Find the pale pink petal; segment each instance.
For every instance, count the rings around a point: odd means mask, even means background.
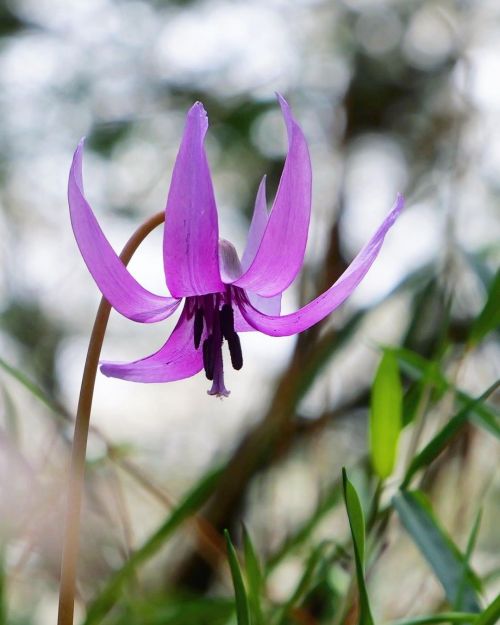
[[[307,241],[311,207],[311,192],[312,178],[310,158],[306,141],[302,131],[293,117],[286,101],[279,95],[280,103],[287,127],[289,149],[277,193],[261,243],[253,261],[246,272],[234,282],[235,285],[263,296],[270,297],[283,292],[293,281],[302,265]]]
[[[178,297],[200,295],[222,291],[224,287],[220,279],[218,253],[218,218],[211,177],[204,148],[204,139],[208,126],[207,115],[201,103],[196,102],[188,113],[183,137],[174,168],[166,208],[166,215],[164,237],[164,267],[167,284],[172,295]]]
[[[253,215],[248,234],[247,243],[241,262],[242,270],[246,271],[252,263],[260,246],[268,221],[268,214],[266,198],[266,177],[264,176],[259,186],[254,207]]]
[[[253,307],[260,312],[272,316],[279,316],[281,311],[281,294],[269,298],[265,298],[254,293],[246,292],[246,296]],[[234,324],[236,332],[242,332],[255,331],[255,328],[250,325],[245,319],[236,305],[234,308]]]
[[[319,322],[344,302],[347,297],[351,294],[366,274],[375,260],[382,246],[386,234],[403,208],[404,201],[402,196],[398,195],[395,205],[387,217],[371,239],[359,253],[346,270],[332,287],[295,313],[282,316],[269,316],[257,310],[242,296],[238,301],[241,313],[247,322],[255,329],[271,336],[287,336],[302,332]]]
[[[187,319],[187,305],[185,305],[179,321],[164,346],[156,353],[145,358],[129,363],[102,362],[101,371],[104,375],[130,381],[147,383],[166,382],[178,380],[193,376],[203,368],[202,350],[194,348],[193,319]]]
[[[179,304],[179,300],[169,297],[156,295],[143,288],[130,274],[105,237],[84,195],[82,175],[83,141],[82,139],[74,155],[69,177],[68,194],[71,222],[80,251],[87,266],[102,294],[117,311],[132,320],[145,323],[160,321],[172,314]]]

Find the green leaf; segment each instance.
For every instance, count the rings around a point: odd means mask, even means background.
[[[89,607],[84,625],[89,625],[97,623],[107,614],[119,598],[119,594],[126,582],[132,579],[138,567],[143,564],[153,556],[163,547],[174,532],[184,521],[190,517],[203,505],[215,488],[223,469],[219,468],[204,476],[188,494],[182,502],[174,509],[166,520],[125,563],[109,580],[102,591]]]
[[[440,396],[449,390],[453,390],[459,403],[463,406],[470,404],[474,404],[471,409],[471,418],[475,423],[499,438],[500,438],[500,418],[497,412],[485,404],[480,402],[476,403],[473,397],[462,391],[454,385],[440,372],[439,368],[435,362],[427,360],[418,354],[409,350],[402,348],[385,347],[383,351],[388,351],[395,354],[405,372],[412,378],[417,380],[424,379],[428,385],[431,383]]]
[[[398,441],[402,425],[402,405],[403,395],[397,360],[394,354],[390,352],[385,352],[379,365],[374,381],[372,389],[370,419],[370,447],[373,467],[378,476],[382,479],[387,478],[393,471],[396,459]]]
[[[476,543],[482,516],[482,510],[480,509],[477,513],[468,541],[464,557],[464,562],[462,568],[462,572],[456,598],[453,606],[456,611],[462,610],[463,598],[467,583],[467,576],[469,565]]]
[[[500,327],[500,269],[496,274],[492,282],[485,305],[481,312],[475,320],[472,326],[469,338],[469,344],[474,347],[490,332]]]
[[[237,621],[238,625],[250,625],[250,611],[249,602],[236,552],[229,536],[229,532],[225,529],[224,533],[226,541],[228,557],[231,573],[235,594]]]
[[[498,623],[500,619],[500,593],[487,608],[482,612],[474,623],[474,625],[494,625]]]
[[[436,520],[428,503],[421,492],[416,491],[412,492],[402,492],[394,497],[392,501],[403,525],[415,543],[443,586],[449,603],[453,605],[458,594],[462,578],[462,573],[464,566],[466,570],[466,579],[463,591],[463,601],[464,609],[469,612],[479,612],[480,608],[476,590],[480,590],[480,583],[460,552],[445,531],[441,528]]]
[[[7,625],[7,612],[6,583],[6,577],[4,567],[4,558],[2,553],[0,551],[0,625]]]
[[[341,499],[342,489],[342,482],[340,479],[334,481],[329,487],[327,492],[320,500],[314,512],[294,534],[286,540],[276,553],[272,555],[267,562],[266,575],[270,573],[288,554],[301,544],[307,540],[315,528],[327,513],[336,506]]]
[[[21,371],[0,358],[0,366],[3,370],[20,383],[32,394],[40,401],[52,410],[58,413],[60,412],[54,402],[48,398],[42,388],[32,381]]]
[[[421,469],[430,465],[438,456],[469,419],[471,413],[475,407],[489,397],[500,385],[500,381],[495,381],[480,397],[473,399],[466,403],[462,410],[452,417],[446,424],[417,455],[412,460],[408,468],[402,484],[402,489],[406,488],[415,474]]]
[[[182,596],[171,595],[151,596],[148,592],[146,597],[137,598],[127,597],[128,602],[126,608],[114,611],[112,618],[107,619],[108,625],[197,625],[209,623],[211,625],[226,625],[234,612],[234,602],[231,598],[199,597],[194,595]]]
[[[256,625],[266,625],[261,606],[261,597],[263,586],[263,577],[260,563],[252,542],[248,531],[245,525],[243,525],[243,538],[245,558],[245,565],[248,584],[248,597],[251,610],[252,622]]]
[[[473,613],[455,612],[443,612],[443,613],[426,616],[416,617],[414,618],[394,621],[389,625],[427,625],[443,623],[471,623],[477,618],[477,614]]]
[[[358,495],[352,483],[349,480],[345,468],[342,469],[343,487],[343,493],[353,542],[360,607],[360,613],[358,625],[374,625],[364,578],[365,527],[363,511],[361,505]]]
[[[323,553],[326,543],[322,543],[312,551],[309,557],[303,573],[294,591],[281,610],[280,616],[277,621],[277,625],[285,625],[287,622],[287,618],[294,607],[298,604],[301,599],[310,589]]]

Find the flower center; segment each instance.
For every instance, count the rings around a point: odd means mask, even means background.
[[[225,293],[219,293],[191,298],[193,307],[191,313],[194,317],[194,349],[202,349],[204,370],[207,378],[212,381],[212,388],[207,392],[211,395],[222,396],[229,396],[229,391],[225,388],[224,381],[222,347],[225,339],[228,346],[232,366],[236,370],[240,370],[243,365],[243,360],[240,340],[234,326],[234,313],[232,305],[232,290],[230,286]]]

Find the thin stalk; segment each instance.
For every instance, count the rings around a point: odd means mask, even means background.
[[[111,308],[110,304],[102,297],[96,316],[90,339],[81,385],[75,425],[72,449],[62,554],[58,618],[57,625],[73,625],[77,565],[79,545],[81,502],[83,489],[86,452],[91,410],[97,369]],[[159,212],[142,224],[135,232],[124,247],[120,257],[126,266],[142,241],[158,226],[164,221],[164,212]]]

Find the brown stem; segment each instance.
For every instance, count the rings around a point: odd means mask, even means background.
[[[76,574],[79,545],[81,503],[84,479],[85,459],[93,395],[98,364],[111,308],[110,304],[102,297],[97,313],[91,335],[81,384],[79,400],[76,417],[71,458],[71,465],[68,488],[68,496],[63,543],[59,600],[58,625],[73,625]],[[164,212],[159,212],[142,224],[135,232],[124,247],[120,257],[126,266],[145,237],[164,221]]]

